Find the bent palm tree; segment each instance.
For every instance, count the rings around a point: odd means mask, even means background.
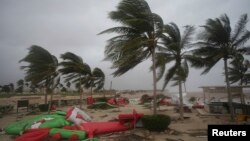
[[[238,82],[241,87],[244,83],[245,85],[249,82],[248,81],[250,74],[248,73],[247,73],[249,62],[248,60],[244,60],[244,57],[242,55],[238,55],[240,56],[235,57],[233,61],[229,64],[233,65],[230,67],[228,67],[228,70],[229,80],[231,84]],[[244,104],[245,104],[245,101],[243,93],[241,93],[240,100],[241,98],[241,103]]]
[[[213,19],[209,19],[206,21],[206,25],[203,25],[204,30],[200,35],[200,40],[197,44],[200,48],[193,52],[197,55],[201,56],[203,61],[203,65],[201,64],[197,65],[200,67],[205,67],[205,68],[202,74],[208,73],[212,67],[220,60],[224,61],[225,80],[227,88],[229,108],[231,116],[231,120],[234,121],[235,119],[232,102],[232,96],[230,90],[230,85],[228,75],[228,60],[231,59],[239,54],[242,54],[249,53],[249,47],[245,47],[244,45],[246,42],[250,37],[250,32],[246,29],[246,25],[248,21],[247,14],[242,15],[239,20],[235,27],[234,31],[231,30],[230,21],[227,15],[225,14],[219,18]]]
[[[153,66],[153,83],[154,107],[153,113],[156,114],[156,83],[155,60],[155,50],[157,46],[158,40],[162,33],[163,21],[159,15],[152,13],[150,8],[148,4],[145,0],[122,0],[117,7],[117,10],[109,13],[109,18],[121,24],[121,26],[111,28],[104,31],[99,34],[108,33],[116,33],[116,36],[108,40],[107,44],[105,48],[105,60],[110,60],[113,64],[111,68],[116,69],[113,74],[115,77],[123,74],[130,70],[143,61],[151,57]]]
[[[187,77],[188,77],[189,70],[187,62],[189,58],[193,58],[189,52],[188,54],[188,50],[190,46],[191,35],[194,33],[194,27],[192,26],[186,26],[186,28],[183,35],[181,36],[178,26],[174,23],[170,23],[170,24],[164,26],[164,31],[167,35],[163,35],[162,41],[163,47],[159,47],[159,51],[156,55],[156,66],[158,69],[158,80],[162,78],[164,74],[165,70],[167,64],[174,62],[174,64],[168,71],[165,76],[164,81],[163,89],[166,89],[165,88],[169,82],[171,80],[175,81],[174,86],[179,84],[179,89],[180,111],[180,118],[183,119],[183,105],[182,86],[182,82],[185,82]]]
[[[231,65],[231,67],[228,67],[229,80],[231,84],[238,82],[239,82],[239,85],[247,84],[248,82],[248,77],[249,73],[247,73],[249,62],[248,60],[244,60],[244,58],[242,55],[236,58],[230,63]]]
[[[27,82],[31,82],[31,84],[38,85],[45,85],[46,89],[45,98],[45,102],[43,103],[47,104],[47,94],[51,94],[49,105],[50,104],[52,103],[52,93],[54,89],[57,86],[58,82],[58,78],[56,82],[55,80],[58,75],[57,69],[58,65],[58,62],[56,57],[52,55],[46,50],[43,48],[39,46],[34,45],[29,48],[29,52],[27,56],[23,58],[20,62],[25,62],[30,63],[26,66],[21,66],[21,69],[24,69],[26,72],[25,81]],[[50,107],[49,110],[48,112],[50,112]]]
[[[103,88],[104,86],[105,79],[105,75],[101,69],[99,68],[94,68],[94,70],[87,75],[82,79],[82,83],[83,83],[85,88],[90,88],[91,96],[92,94],[92,88],[94,88],[94,90],[99,90]]]
[[[82,92],[82,80],[86,74],[87,76],[91,70],[88,64],[84,63],[81,57],[76,55],[75,54],[70,52],[67,52],[63,54],[62,53],[61,58],[64,60],[59,64],[63,67],[62,68],[58,70],[64,75],[66,75],[65,80],[67,82],[71,81],[72,83],[76,83],[79,87],[80,103],[80,108],[82,108],[82,103],[83,99]]]

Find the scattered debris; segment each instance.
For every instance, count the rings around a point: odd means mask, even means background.
[[[182,132],[177,131],[173,129],[168,128],[170,129],[165,130],[165,134],[172,135],[178,135]]]
[[[185,141],[181,139],[174,139],[166,138],[166,141]]]

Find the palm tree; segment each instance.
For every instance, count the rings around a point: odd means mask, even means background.
[[[245,86],[248,82],[248,78],[249,80],[250,73],[247,73],[249,62],[248,60],[244,60],[244,57],[241,55],[238,56],[237,55],[231,63],[230,62],[231,66],[232,67],[228,67],[228,70],[229,80],[231,84],[238,82],[239,82],[239,86],[243,86],[241,85],[245,84]],[[240,98],[241,99],[241,103],[244,104],[245,104],[244,96],[242,92]]]
[[[82,85],[83,83],[85,88],[90,88],[90,91],[92,97],[92,88],[94,88],[94,90],[99,90],[103,88],[104,87],[105,79],[105,75],[101,69],[99,68],[94,68],[94,69],[91,73],[91,70],[82,80]]]
[[[53,99],[52,94],[54,89],[58,84],[59,82],[57,69],[58,65],[58,61],[56,57],[52,55],[45,49],[39,46],[35,45],[34,45],[29,48],[29,53],[19,62],[25,62],[29,64],[26,66],[21,66],[21,70],[22,69],[26,72],[25,81],[29,82],[33,85],[45,85],[46,89],[45,98],[45,102],[43,103],[47,104],[47,94],[51,94],[49,106],[49,108],[51,104]],[[49,113],[50,111],[50,107],[48,111]]]
[[[23,93],[24,85],[24,81],[25,80],[21,79],[17,81],[17,85],[18,89],[17,87],[16,92],[21,93]]]
[[[201,56],[201,62],[204,64],[198,64],[200,63],[195,64],[196,66],[201,67],[205,67],[205,68],[202,74],[208,73],[212,67],[220,60],[224,60],[224,70],[226,86],[227,87],[228,99],[229,108],[231,116],[231,120],[233,121],[235,120],[232,102],[232,96],[230,90],[230,86],[228,74],[228,60],[232,59],[233,58],[239,54],[242,54],[249,53],[249,47],[245,47],[244,45],[246,42],[250,37],[250,33],[246,28],[246,27],[248,20],[247,14],[243,14],[236,25],[234,30],[233,32],[230,25],[230,21],[226,13],[219,18],[211,19],[206,20],[206,25],[201,26],[205,29],[203,31],[199,36],[199,40],[197,44],[200,48],[193,52],[197,55]]]
[[[182,87],[182,83],[185,82],[187,77],[188,77],[189,69],[187,61],[190,59],[188,58],[193,58],[189,52],[191,36],[194,32],[194,27],[192,26],[186,26],[186,28],[182,36],[177,25],[175,23],[171,23],[169,24],[164,26],[164,33],[166,33],[166,35],[164,35],[162,39],[162,43],[163,47],[159,47],[159,51],[156,55],[156,66],[158,69],[158,76],[157,80],[161,79],[163,76],[165,71],[166,65],[170,63],[174,63],[172,67],[166,72],[164,80],[163,89],[165,89],[165,88],[171,79],[172,80],[176,82],[172,86],[179,85],[179,89],[180,111],[180,118],[183,119],[183,104]]]
[[[64,75],[66,75],[65,80],[67,82],[71,81],[72,83],[76,83],[79,89],[80,101],[80,108],[82,108],[82,103],[83,99],[82,92],[82,80],[85,75],[88,75],[91,70],[88,64],[84,63],[81,57],[74,54],[70,52],[67,52],[63,54],[62,53],[61,58],[64,60],[59,64],[63,67],[62,68],[58,70]]]
[[[249,73],[247,73],[249,62],[248,60],[244,60],[244,58],[241,54],[239,57],[234,58],[234,60],[230,63],[231,65],[231,67],[228,67],[229,80],[231,84],[238,82],[239,82],[239,85],[247,84],[248,82],[248,77]]]
[[[13,83],[10,83],[9,85],[11,93],[12,91],[13,93],[15,88]]]
[[[115,77],[123,74],[130,70],[143,61],[151,57],[153,66],[153,90],[154,100],[153,113],[156,114],[156,82],[155,59],[155,51],[159,39],[162,34],[163,22],[162,18],[158,15],[152,12],[148,4],[145,0],[122,0],[118,5],[116,11],[109,12],[109,18],[112,20],[121,24],[121,26],[111,28],[104,31],[99,34],[108,33],[115,33],[116,35],[112,38],[108,40],[105,49],[105,60],[111,61],[113,64],[111,68],[116,69],[113,74]]]

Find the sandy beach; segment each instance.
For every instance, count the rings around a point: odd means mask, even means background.
[[[101,135],[97,137],[102,141],[111,141],[120,140],[116,137],[122,138],[120,137],[131,136],[131,135],[141,137],[142,140],[167,141],[207,141],[207,126],[210,124],[220,124],[228,122],[228,116],[210,115],[203,110],[199,110],[193,109],[191,113],[185,113],[184,115],[186,118],[182,121],[178,120],[179,114],[174,110],[174,106],[161,106],[156,113],[169,115],[171,118],[171,123],[168,130],[161,132],[150,132],[142,128],[138,128],[122,132],[114,133],[106,135]],[[152,110],[136,103],[130,103],[115,109],[101,110],[87,109],[85,104],[83,110],[87,113],[92,117],[93,121],[107,121],[117,119],[118,113],[132,113],[133,110],[135,110],[139,113],[148,114],[152,114]],[[17,114],[13,111],[7,115],[4,115],[0,120],[0,129],[6,126],[10,123],[21,120],[28,117],[32,116],[32,113],[27,113],[26,109],[23,109]],[[140,94],[127,94],[121,95],[131,100],[137,99],[141,97],[142,93]],[[13,141],[15,137],[9,135],[1,134],[0,136],[1,140],[6,141]],[[70,106],[65,106],[63,107],[57,107],[57,110],[67,111]],[[44,114],[40,112],[35,114]],[[77,106],[76,104],[71,106]]]

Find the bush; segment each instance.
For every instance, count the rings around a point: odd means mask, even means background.
[[[39,110],[42,112],[47,112],[49,108],[49,104],[40,104],[39,106]]]
[[[141,118],[143,125],[147,130],[152,131],[159,131],[157,132],[165,131],[168,127],[171,121],[170,117],[167,115],[157,114],[159,115],[145,115]]]
[[[189,100],[189,102],[194,103],[196,100],[196,98],[194,97],[190,97]]]
[[[98,102],[107,102],[107,98],[105,97],[98,97],[100,98],[95,98],[95,101]]]
[[[116,106],[110,105],[105,102],[97,102],[93,104],[88,106],[87,108],[92,109],[100,109],[104,110],[108,109],[117,108]]]

